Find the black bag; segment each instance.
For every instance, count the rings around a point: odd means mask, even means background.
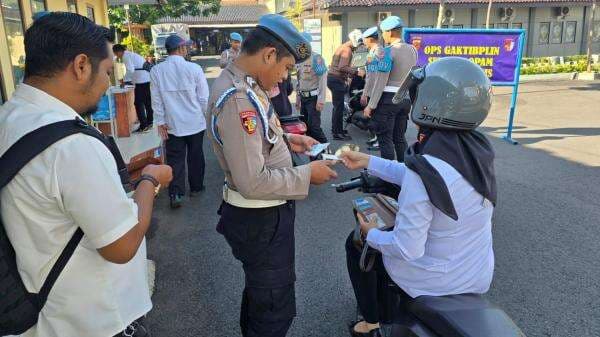
[[[83,231],[79,227],[67,244],[49,273],[39,293],[29,293],[23,283],[17,268],[15,252],[6,234],[3,223],[0,216],[0,336],[23,334],[37,323],[39,314],[45,303],[52,287],[69,260],[83,236]],[[82,133],[97,138],[109,148],[117,163],[121,180],[124,186],[129,184],[129,178],[126,166],[112,137],[106,137],[82,120],[78,118],[74,120],[62,121],[44,126],[25,135],[6,151],[0,159],[0,189],[4,188],[18,173],[27,163],[57,141],[73,134]]]

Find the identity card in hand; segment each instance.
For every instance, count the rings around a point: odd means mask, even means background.
[[[315,157],[325,150],[328,146],[329,148],[330,143],[321,143],[319,144],[313,145],[313,146],[309,152],[309,156],[314,157]]]

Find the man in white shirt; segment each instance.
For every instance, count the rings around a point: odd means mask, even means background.
[[[166,60],[153,68],[150,73],[152,97],[152,103],[160,136],[166,143],[166,152],[167,162],[173,169],[174,180],[169,186],[170,199],[172,208],[177,208],[181,206],[182,198],[185,193],[186,161],[187,161],[187,173],[190,190],[192,196],[204,189],[204,174],[205,162],[203,150],[203,138],[206,127],[205,114],[209,93],[208,83],[202,69],[199,65],[185,60],[190,42],[183,39],[177,35],[171,35],[166,39],[165,46],[169,55]]]
[[[356,152],[345,153],[340,156],[349,169],[368,169],[369,173],[386,181],[401,186],[394,230],[389,232],[379,230],[376,222],[368,221],[360,216],[361,230],[369,246],[382,253],[376,260],[374,271],[364,273],[359,269],[360,252],[353,246],[351,234],[346,243],[348,269],[358,303],[365,320],[352,323],[350,327],[353,336],[372,337],[379,336],[378,290],[378,280],[390,278],[411,298],[422,296],[440,296],[469,293],[481,294],[488,291],[493,276],[494,260],[492,245],[491,221],[497,197],[495,176],[493,167],[494,151],[486,136],[474,130],[488,115],[492,100],[491,83],[481,68],[468,60],[460,58],[443,58],[420,69],[412,69],[405,84],[408,90],[395,94],[402,100],[409,91],[414,104],[411,118],[419,127],[419,141],[408,149],[405,156],[405,164]]]
[[[150,223],[155,192],[154,182],[166,185],[172,177],[169,166],[147,166],[143,172],[145,178],[137,186],[133,199],[128,198],[121,184],[114,158],[102,142],[87,135],[76,134],[58,141],[28,163],[0,193],[1,216],[7,235],[15,250],[19,273],[28,291],[38,293],[50,270],[78,227],[85,235],[51,290],[36,325],[21,336],[28,337],[105,337],[130,335],[134,327],[138,336],[146,336],[147,332],[136,321],[152,308],[148,292],[145,235]],[[24,81],[0,110],[0,156],[24,135],[43,126],[59,121],[80,119],[94,111],[100,98],[108,88],[113,67],[113,57],[109,42],[109,31],[80,15],[71,13],[49,13],[36,20],[25,34],[26,63]]]
[[[138,129],[135,132],[149,131],[153,125],[153,110],[151,98],[150,81],[150,67],[147,66],[144,57],[132,51],[128,51],[124,45],[116,44],[113,47],[113,52],[117,58],[121,59],[125,66],[126,70],[123,80],[123,84],[131,84],[135,85],[134,97],[134,103],[138,120],[140,124]]]

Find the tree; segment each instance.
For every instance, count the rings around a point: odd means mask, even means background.
[[[150,25],[156,23],[162,17],[169,16],[167,17],[178,18],[184,15],[198,16],[199,15],[207,15],[218,12],[220,7],[220,0],[165,0],[156,5],[130,5],[129,10],[129,16],[131,23],[146,24]],[[119,30],[123,31],[127,30],[127,18],[125,9],[121,6],[109,8],[108,13],[111,26]]]

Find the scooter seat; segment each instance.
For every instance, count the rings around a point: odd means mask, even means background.
[[[477,294],[463,294],[437,297],[431,296],[420,296],[410,302],[408,310],[429,328],[441,336],[448,337],[519,337],[525,336],[505,312]]]

